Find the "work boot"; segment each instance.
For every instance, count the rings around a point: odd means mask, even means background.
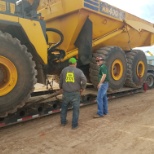
[[[67,123],[61,123],[61,126],[63,126],[67,125],[68,121],[67,119],[66,122]]]
[[[72,128],[73,130],[78,128],[78,124],[77,126],[72,126]]]
[[[102,118],[104,116],[101,116],[97,114],[96,114],[92,117],[95,118]]]

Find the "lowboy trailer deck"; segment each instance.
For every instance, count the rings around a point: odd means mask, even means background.
[[[61,103],[62,103],[61,99],[61,95],[59,90],[51,90],[47,91],[43,91],[35,92],[31,94],[32,97],[28,100],[27,105],[22,108],[23,109],[18,109],[16,113],[9,114],[7,117],[1,118],[0,119],[0,128],[19,123],[24,122],[38,118],[58,113],[61,111]],[[126,88],[120,89],[120,90],[113,93],[108,93],[108,100],[111,100],[117,98],[135,94],[138,93],[143,92],[143,87],[139,87],[137,88]],[[90,88],[87,88],[83,95],[81,96],[81,100],[80,107],[96,103],[97,90],[92,87],[88,87]],[[70,106],[68,108],[70,111],[72,108],[71,103]]]

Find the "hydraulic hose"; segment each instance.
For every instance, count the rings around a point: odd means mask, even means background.
[[[64,37],[61,31],[58,30],[54,28],[47,28],[46,31],[48,31],[56,33],[60,36],[60,41],[51,47],[49,47],[48,52],[49,53],[53,51],[60,45],[61,45],[62,41],[63,43]]]

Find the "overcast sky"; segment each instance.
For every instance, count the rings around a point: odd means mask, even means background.
[[[148,21],[154,23],[154,0],[101,0],[103,1],[114,6],[135,15]],[[142,48],[144,51],[150,50],[154,55],[154,46],[150,47],[146,48],[148,47]]]

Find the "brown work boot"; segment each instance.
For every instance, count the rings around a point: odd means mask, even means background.
[[[68,120],[66,120],[66,123],[61,123],[61,126],[66,126],[68,122]]]
[[[78,128],[78,124],[77,126],[72,126],[73,131],[74,130]]]
[[[101,116],[97,114],[96,114],[92,117],[95,118],[102,118],[104,116]]]

